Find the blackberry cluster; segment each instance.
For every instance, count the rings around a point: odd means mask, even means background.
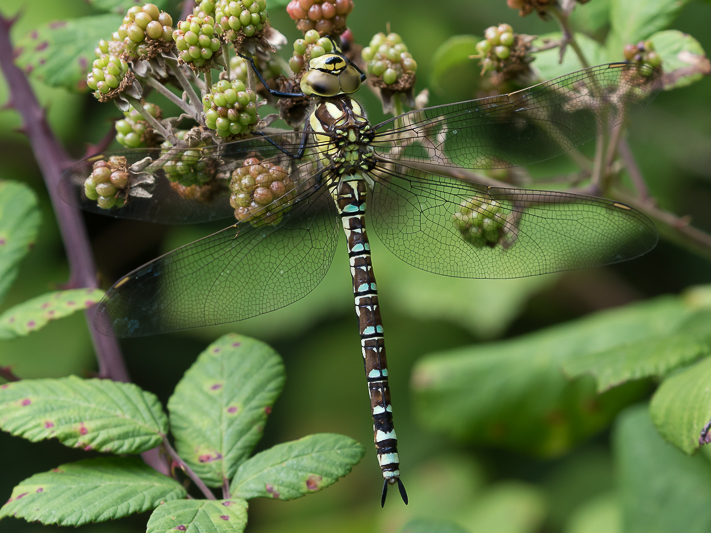
[[[288,211],[296,195],[295,186],[288,173],[284,168],[266,161],[261,162],[255,157],[244,160],[242,166],[233,171],[229,185],[230,193],[230,204],[235,210],[235,217],[239,222],[250,221],[253,225],[278,224],[282,219],[284,213]],[[269,210],[263,214],[261,212],[265,206],[270,206]]]
[[[96,58],[100,58],[102,55],[106,54],[118,56],[122,53],[124,49],[124,45],[123,41],[113,41],[115,40],[108,41],[101,39],[98,43],[94,51]]]
[[[220,33],[224,41],[228,42],[238,40],[242,34],[247,37],[251,37],[263,30],[268,19],[266,3],[266,0],[217,0],[214,5],[215,13],[215,20],[220,29]]]
[[[295,51],[289,61],[289,65],[292,71],[296,74],[301,73],[306,67],[310,60],[324,55],[333,51],[332,41],[325,37],[320,37],[316,30],[308,30],[305,34],[303,39],[296,39],[293,46]]]
[[[367,73],[371,75],[376,83],[380,80],[387,86],[407,85],[411,88],[414,83],[414,75],[417,69],[417,64],[399,35],[395,33],[385,34],[381,32],[374,36],[367,47],[363,48],[361,54],[367,65]]]
[[[215,160],[208,154],[206,155],[200,148],[207,146],[206,142],[201,142],[187,150],[177,153],[174,158],[164,164],[163,169],[169,181],[176,183],[184,187],[202,186],[210,182],[215,174]],[[161,146],[162,149],[161,154],[163,156],[168,153],[175,147],[167,140]],[[187,131],[181,130],[175,134],[180,140],[184,140]]]
[[[151,147],[155,145],[155,135],[153,130],[143,118],[137,109],[132,109],[124,114],[125,118],[120,120],[115,123],[116,139],[119,143],[128,148]],[[158,120],[162,119],[162,111],[160,107],[152,103],[144,103],[143,107],[145,111]]]
[[[506,232],[506,215],[502,213],[502,206],[494,200],[487,201],[476,198],[462,202],[459,211],[452,215],[452,221],[455,227],[461,234],[465,241],[477,248],[482,248],[486,246],[493,248],[500,243]]]
[[[121,26],[112,36],[112,40],[123,42],[125,52],[132,57],[137,57],[142,59],[153,57],[161,51],[169,49],[173,46],[172,18],[168,13],[162,12],[153,4],[148,3],[142,6],[132,6],[128,11]]]
[[[529,65],[532,59],[527,53],[531,46],[532,37],[519,35],[514,33],[512,27],[508,24],[501,24],[497,26],[491,26],[485,30],[485,39],[477,43],[476,47],[478,52],[479,62],[483,74],[489,72],[492,76],[492,82],[497,85],[510,80],[529,70]]]
[[[89,177],[85,180],[84,188],[87,198],[93,201],[97,201],[97,205],[104,209],[109,209],[123,206],[125,202],[125,194],[122,198],[120,193],[128,188],[130,180],[130,175],[128,170],[126,157],[121,156],[112,156],[107,160],[101,160],[94,162],[92,172]]]
[[[221,43],[216,35],[214,18],[202,11],[198,11],[188,16],[185,21],[180,21],[177,28],[172,35],[182,61],[195,69],[210,68],[212,57],[221,49]]]
[[[290,17],[297,22],[297,28],[304,33],[310,30],[316,30],[320,36],[338,36],[346,30],[347,18],[353,8],[353,0],[291,0],[287,6],[287,11]]]
[[[645,41],[641,41],[635,45],[633,44],[629,44],[624,47],[624,57],[629,61],[640,63],[647,65],[654,69],[658,69],[661,65],[662,61],[660,56],[655,50],[653,42],[650,40]]]
[[[253,130],[258,120],[256,100],[257,96],[255,92],[245,88],[245,84],[239,80],[231,81],[221,80],[212,86],[211,91],[205,94],[202,99],[206,125],[217,132],[222,138],[247,133]]]
[[[129,73],[129,67],[127,62],[116,55],[103,54],[92,62],[92,69],[88,74],[86,79],[88,87],[94,91],[94,96],[101,101],[106,101],[112,98],[118,94]]]
[[[523,17],[535,11],[543,18],[547,9],[556,3],[556,0],[507,0],[507,4],[510,8],[519,10],[519,16]],[[584,4],[587,0],[579,2]]]
[[[237,80],[242,81],[246,85],[248,81],[249,71],[252,68],[247,60],[239,56],[235,56],[230,58],[229,67],[230,65],[230,80],[233,81]]]

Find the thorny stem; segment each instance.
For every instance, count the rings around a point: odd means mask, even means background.
[[[140,101],[133,98],[127,95],[123,95],[135,110],[136,109],[151,127],[164,138],[170,141],[173,145],[177,144],[178,140],[174,135],[164,128],[162,124],[147,111],[144,108]]]
[[[173,460],[186,474],[195,484],[201,491],[205,497],[211,500],[216,500],[216,498],[210,489],[205,484],[195,473],[182,459],[170,444],[166,436],[163,436],[163,445],[170,456]]]
[[[12,54],[13,48],[9,33],[12,22],[0,15],[0,67],[8,84],[13,106],[21,115],[27,136],[44,179],[57,220],[70,267],[70,277],[66,287],[77,287],[98,288],[97,275],[85,226],[80,211],[59,199],[61,171],[73,162],[61,146],[47,123],[45,115],[27,79],[19,68],[14,64]],[[93,320],[96,310],[95,305],[85,311],[101,377],[128,383],[130,379],[117,339],[99,334],[93,327]],[[142,454],[144,461],[159,472],[166,472],[166,466],[159,459],[153,449]]]
[[[151,76],[141,79],[141,81],[145,81],[150,86],[180,108],[190,116],[196,120],[198,120],[199,115],[194,108],[189,105],[186,101],[176,95],[160,82]]]

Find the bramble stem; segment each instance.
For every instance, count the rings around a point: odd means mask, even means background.
[[[589,68],[589,64],[584,55],[575,38],[574,33],[569,24],[568,16],[559,9],[556,5],[551,5],[550,11],[556,19],[563,33],[563,46],[561,46],[561,51],[560,62],[562,63],[563,56],[565,51],[565,44],[570,44],[577,56],[583,68]]]
[[[176,95],[160,82],[151,76],[149,76],[140,80],[143,81],[153,88],[193,118],[197,120],[198,118],[193,107],[192,107],[184,100]]]
[[[166,57],[165,60],[171,70],[187,95],[190,103],[193,107],[197,115],[199,116],[199,111],[202,108],[200,99],[194,89],[185,76],[180,67],[175,59]],[[204,125],[202,120],[199,120],[200,124]]]
[[[149,113],[143,106],[140,101],[130,97],[124,94],[124,98],[130,103],[133,108],[137,110],[150,126],[164,138],[170,141],[173,145],[177,144],[178,139],[172,134],[164,128],[162,124]]]
[[[195,484],[201,491],[205,497],[211,500],[216,500],[216,498],[209,488],[205,484],[195,473],[182,459],[170,444],[166,436],[163,436],[163,445],[170,456],[177,464]]]

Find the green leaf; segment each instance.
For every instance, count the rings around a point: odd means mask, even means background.
[[[174,533],[178,531],[189,533],[236,533],[244,531],[247,523],[247,501],[236,499],[234,500],[179,500],[163,503],[152,513],[147,525],[147,533]]]
[[[711,357],[706,359],[665,380],[656,392],[650,404],[650,415],[659,433],[667,440],[688,454],[692,454],[699,446],[699,439],[701,431],[711,418],[711,391],[709,384],[711,377]]]
[[[316,492],[332,484],[345,475],[361,460],[365,452],[364,447],[349,437],[335,434],[315,434],[293,441],[275,446],[252,457],[240,466],[232,482],[230,489],[231,496],[246,499],[261,497],[285,500],[295,499],[310,493]]]
[[[689,35],[676,30],[667,30],[655,34],[650,37],[655,49],[662,59],[662,67],[664,71],[664,90],[670,90],[688,86],[700,80],[711,72],[711,67],[703,49],[698,41]]]
[[[690,0],[612,0],[610,15],[611,19],[611,34],[608,39],[608,50],[615,55],[622,55],[623,49],[626,44],[634,44],[667,27],[676,17],[681,9]]]
[[[465,529],[453,522],[443,520],[425,519],[418,518],[410,521],[401,531],[401,533],[468,533],[468,529]]]
[[[87,89],[85,77],[95,58],[94,50],[100,39],[110,39],[112,32],[116,31],[122,21],[122,16],[110,14],[54,22],[32,31],[17,42],[17,65],[36,79],[52,87],[62,87],[80,92]]]
[[[613,447],[616,458],[618,477],[621,491],[624,522],[622,530],[626,533],[706,533],[711,530],[711,465],[704,456],[689,457],[666,443],[655,430],[649,417],[646,405],[627,409],[620,417],[613,433]]]
[[[43,327],[50,321],[70,315],[76,311],[83,310],[97,303],[103,296],[103,291],[96,289],[77,289],[47,293],[6,310],[0,317],[0,339],[10,339],[26,335]]]
[[[238,466],[246,460],[261,437],[270,408],[282,390],[285,378],[283,364],[278,354],[266,344],[240,335],[230,334],[224,336],[207,348],[181,380],[168,404],[172,429],[179,454],[208,486],[219,487],[234,476]]]
[[[571,517],[568,527],[565,529],[565,533],[624,533],[622,527],[622,513],[619,499],[616,494],[606,494],[588,501],[577,509]]]
[[[562,64],[560,61],[560,50],[556,48],[540,52],[535,54],[535,60],[531,65],[533,70],[537,72],[539,80],[547,80],[573,72],[584,68],[572,47],[568,44]],[[580,33],[576,33],[575,38],[590,66],[597,65],[611,62],[605,49],[596,41]],[[561,33],[556,32],[539,36],[533,43],[534,48],[543,46],[545,40],[553,41],[562,39]]]
[[[0,428],[6,431],[34,442],[55,437],[65,445],[90,450],[120,454],[125,453],[140,453],[159,445],[168,428],[167,418],[162,411],[159,400],[152,394],[144,391],[134,384],[95,379],[83,380],[74,376],[56,379],[23,380],[0,386]]]
[[[571,21],[576,30],[584,32],[588,34],[600,34],[609,25],[610,19],[610,8],[611,0],[596,0],[583,5],[577,5],[570,18]]]
[[[541,530],[546,514],[546,500],[542,489],[533,485],[516,481],[499,482],[477,497],[476,502],[470,506],[471,510],[464,522],[470,526],[471,533],[535,533]]]
[[[677,327],[690,313],[680,299],[665,297],[588,317],[574,322],[504,342],[480,345],[425,357],[415,366],[412,379],[416,413],[423,424],[432,431],[469,441],[503,446],[523,452],[549,456],[562,453],[579,441],[606,427],[621,407],[637,398],[647,385],[631,383],[598,397],[591,378],[569,382],[561,372],[561,364],[572,356],[598,352],[617,345],[662,334]]]
[[[153,509],[162,502],[182,498],[186,495],[185,489],[174,479],[164,476],[146,465],[139,458],[98,458],[63,465],[48,472],[37,474],[27,479],[14,488],[10,499],[0,510],[0,518],[13,516],[47,524],[57,524],[63,526],[77,526],[92,522],[102,522]]]
[[[580,377],[586,374],[591,374],[596,378],[598,392],[602,392],[610,388],[630,380],[640,379],[653,376],[662,376],[680,365],[687,364],[700,357],[711,353],[711,312],[705,311],[692,316],[686,323],[680,325],[676,332],[667,336],[658,336],[621,345],[596,353],[589,353],[570,358],[563,363],[563,371],[571,378]]]
[[[21,183],[6,181],[0,181],[0,302],[14,280],[19,270],[18,264],[31,248],[36,238],[40,222],[40,216],[35,195],[30,188]]]
[[[100,10],[116,13],[124,16],[129,8],[137,5],[141,5],[144,3],[140,3],[135,0],[87,0],[88,3]],[[152,0],[150,1],[160,9],[165,9],[168,2],[168,0]],[[113,31],[118,30],[118,25],[112,30]]]
[[[445,77],[447,71],[465,64],[470,65],[475,61],[468,57],[477,54],[476,46],[477,42],[481,39],[471,35],[458,35],[450,38],[437,48],[432,59],[433,68],[430,77],[430,84],[434,90],[441,90],[441,83]]]

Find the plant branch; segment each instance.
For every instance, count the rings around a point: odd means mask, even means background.
[[[193,115],[197,113],[199,117],[199,111],[202,107],[200,99],[182,71],[176,60],[172,58],[165,57],[166,62],[181,86],[187,95],[190,104],[194,109],[194,113],[190,114]],[[202,121],[198,121],[203,125]]]
[[[649,198],[649,191],[629,145],[626,139],[622,139],[618,145],[618,151],[627,169],[633,184],[637,190],[637,193],[643,201],[647,201]]]
[[[134,109],[138,111],[146,122],[159,134],[173,145],[177,144],[178,140],[174,135],[164,128],[162,124],[147,111],[145,109],[139,100],[132,98],[125,94],[124,97]]]
[[[0,378],[2,378],[9,382],[20,381],[20,378],[15,375],[12,371],[10,366],[6,366],[8,367],[0,367]]]
[[[194,108],[192,107],[184,100],[176,95],[164,85],[151,76],[141,79],[141,81],[145,82],[177,106],[191,117],[197,119],[197,117]]]
[[[170,456],[173,460],[186,474],[196,485],[207,498],[212,500],[216,500],[216,498],[209,488],[204,483],[186,463],[182,459],[170,444],[166,436],[163,436],[163,445]]]
[[[561,64],[567,43],[571,46],[575,52],[583,68],[589,68],[589,64],[577,42],[575,39],[574,33],[569,23],[568,14],[560,10],[556,5],[552,5],[549,10],[557,21],[563,33],[560,57]]]

